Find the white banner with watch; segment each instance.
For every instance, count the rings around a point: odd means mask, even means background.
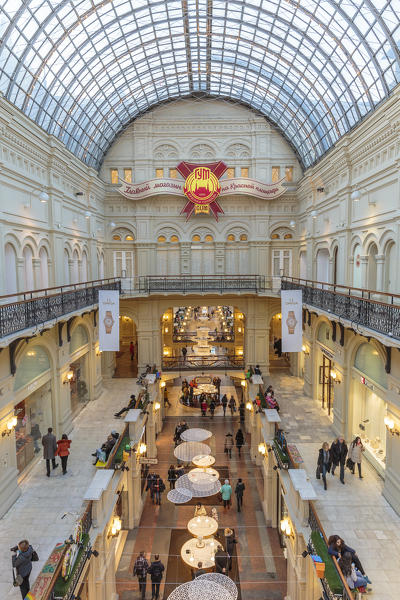
[[[282,317],[281,321],[282,333],[282,352],[300,352],[302,347],[302,290],[281,290],[281,311]]]
[[[100,351],[119,351],[119,290],[99,290],[99,347]]]

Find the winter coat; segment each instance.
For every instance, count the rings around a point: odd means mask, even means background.
[[[176,481],[177,477],[177,474],[175,469],[173,468],[172,470],[171,467],[168,471],[168,481]]]
[[[225,448],[233,448],[234,444],[232,435],[229,435],[225,437]]]
[[[55,454],[57,450],[57,441],[55,436],[51,433],[47,433],[47,434],[43,436],[42,440],[43,450],[43,457],[47,460],[55,458]]]
[[[243,433],[240,429],[236,434],[235,438],[236,440],[236,445],[238,448],[243,446],[244,444],[244,438]]]
[[[135,562],[133,571],[133,575],[136,576],[141,579],[145,579],[149,568],[149,565],[147,559],[143,556],[138,556]]]
[[[240,497],[242,497],[245,489],[245,484],[242,482],[236,484],[235,490],[235,494]]]
[[[225,538],[226,544],[226,550],[228,553],[230,557],[232,557],[234,553],[234,548],[236,543],[237,545],[237,540],[236,540],[234,535],[233,532],[230,536],[226,536]]]
[[[318,458],[317,464],[321,471],[322,471],[323,467],[324,457],[324,452],[323,448],[320,448]],[[331,466],[332,460],[331,456],[332,454],[331,450],[328,450],[328,465],[327,469],[329,473]]]
[[[232,487],[228,484],[224,484],[223,486],[222,484],[220,491],[222,496],[222,500],[230,500],[232,492]]]
[[[232,408],[236,408],[236,402],[234,398],[230,398],[229,403],[229,407]]]
[[[226,407],[228,403],[228,400],[226,395],[224,395],[221,400],[222,405]]]
[[[57,441],[57,449],[56,454],[59,456],[68,456],[69,454],[69,450],[71,442],[71,440],[67,439],[68,440],[62,439]]]
[[[41,434],[39,426],[39,424],[34,424],[31,429],[31,435],[33,439],[33,440],[37,440],[41,438],[42,437]]]
[[[165,568],[161,561],[159,560],[157,561],[153,561],[150,566],[147,572],[151,575],[151,581],[155,583],[159,583],[162,579],[162,575]]]
[[[350,446],[349,451],[349,458],[355,463],[361,463],[362,461],[362,453],[364,450],[364,448],[362,444],[358,445],[353,445],[353,442]]]
[[[332,443],[330,451],[331,451],[331,456],[333,464],[336,466],[340,464],[344,465],[346,460],[348,449],[344,440],[342,444],[338,441]]]
[[[356,554],[355,550],[345,544],[341,546],[340,555],[339,553],[335,545],[332,544],[332,545],[328,547],[328,552],[331,556],[335,556],[338,560],[339,559],[341,554],[342,556],[346,553],[350,553],[353,557],[354,554]]]
[[[221,549],[220,549],[216,552],[215,557],[215,564],[216,572],[219,573],[223,573],[223,572],[227,573],[229,564],[229,557],[228,553]]]
[[[12,564],[14,568],[16,568],[17,573],[23,577],[29,576],[31,572],[32,568],[32,559],[33,549],[31,545],[29,545],[28,549],[23,552],[19,551],[18,554],[12,555]]]

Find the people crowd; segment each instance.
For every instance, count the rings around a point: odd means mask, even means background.
[[[354,476],[355,472],[355,466],[357,465],[359,478],[363,479],[361,466],[362,462],[362,454],[365,450],[360,437],[356,436],[348,448],[343,436],[339,436],[334,440],[330,447],[328,442],[324,442],[319,450],[317,461],[316,479],[322,478],[325,490],[327,490],[327,473],[331,473],[334,477],[336,468],[339,467],[339,478],[341,483],[345,484],[344,478],[345,476],[345,467],[347,467]]]

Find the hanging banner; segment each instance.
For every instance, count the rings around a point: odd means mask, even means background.
[[[302,348],[302,290],[281,290],[281,317],[282,340],[282,352],[300,352]]]
[[[119,291],[111,290],[99,290],[99,347],[100,351],[119,351]]]
[[[207,214],[211,211],[218,222],[218,213],[224,214],[224,212],[216,199],[220,194],[221,190],[219,179],[225,172],[228,168],[226,164],[221,161],[201,165],[196,163],[188,163],[184,161],[177,166],[178,171],[185,179],[185,183],[183,191],[189,201],[188,201],[180,213],[186,215],[186,220],[188,220],[193,212],[198,213]]]
[[[219,184],[220,189],[219,197],[224,197],[234,195],[246,195],[265,200],[275,199],[282,195],[286,190],[283,184],[286,180],[284,179],[276,183],[263,183],[253,179],[245,178],[236,178],[220,181]],[[185,196],[184,187],[187,186],[186,182],[175,179],[155,179],[142,183],[130,183],[121,179],[121,185],[117,191],[130,200],[141,200],[150,197],[164,194],[178,196]],[[214,182],[213,188],[216,187]],[[214,178],[210,177],[210,180]]]

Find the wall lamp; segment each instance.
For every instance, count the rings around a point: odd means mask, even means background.
[[[147,446],[143,441],[139,446],[137,451],[138,453],[138,454],[142,455],[146,452],[147,448]]]
[[[99,349],[101,348],[97,348],[96,352],[96,356],[100,356],[102,354],[102,350]]]
[[[246,408],[249,412],[250,411],[253,409],[253,405],[252,404],[249,400],[246,404]]]
[[[160,411],[161,406],[160,402],[156,401],[154,404],[154,410],[156,413],[159,409]]]
[[[2,433],[2,437],[8,436],[11,435],[12,432],[15,427],[16,427],[17,423],[17,418],[18,417],[14,416],[7,422],[7,429],[5,429]]]
[[[37,191],[35,192],[31,192],[30,194],[29,201],[29,205],[28,203],[23,206],[27,209],[32,207],[32,195],[36,197],[40,200],[41,203],[47,203],[49,199],[49,195],[43,190],[38,193]]]
[[[267,448],[265,444],[266,443],[261,442],[258,446],[258,451],[262,456],[266,456],[265,455],[267,451]]]
[[[120,518],[118,517],[114,517],[110,528],[109,531],[108,537],[114,537],[118,536],[119,532],[120,531],[122,527],[122,523]]]
[[[301,349],[304,354],[304,355],[308,356],[310,353],[309,349],[303,344]]]
[[[394,420],[387,416],[384,419],[384,423],[388,431],[392,436],[395,435],[400,436],[400,431],[395,426]]]
[[[290,520],[286,517],[280,521],[280,526],[281,532],[285,534],[288,537],[292,537],[294,533],[293,531],[293,527],[291,524]]]
[[[241,380],[241,385],[244,389],[246,386],[246,380],[242,379],[244,380]]]
[[[165,381],[161,381],[160,383],[160,387],[163,388],[165,388],[166,384],[166,383]]]
[[[332,382],[336,384],[340,384],[341,382],[342,381],[338,379],[336,371],[332,370],[330,372],[330,377]]]
[[[71,370],[69,370],[66,374],[65,378],[63,382],[63,384],[66,384],[71,383],[72,380],[74,376],[74,372]]]

